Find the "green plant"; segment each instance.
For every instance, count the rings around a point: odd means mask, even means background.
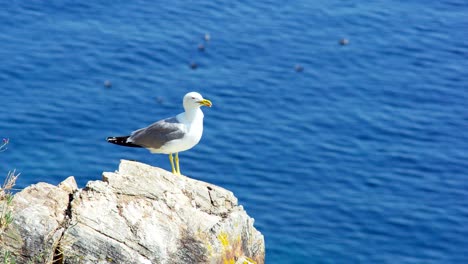
[[[19,172],[18,175],[14,169],[13,171],[9,171],[3,185],[0,188],[0,234],[8,225],[12,223],[13,219],[12,210],[11,212],[10,208],[12,204],[13,198],[12,190],[19,175]],[[2,143],[0,143],[0,152],[6,151],[9,139],[3,138]]]
[[[0,243],[1,241],[1,236],[4,230],[7,226],[13,222],[13,214],[11,208],[13,200],[12,188],[14,187],[16,180],[19,175],[14,171],[9,171],[3,185],[0,188]],[[16,261],[13,255],[9,250],[4,249],[0,251],[0,258],[1,263],[6,264],[16,264]],[[4,138],[0,145],[0,152],[6,151],[9,140]]]
[[[3,252],[1,256],[2,256],[2,263],[5,264],[16,264],[16,262],[10,251],[6,250],[4,251]]]
[[[12,190],[19,175],[19,172],[18,175],[14,169],[8,173],[4,183],[2,187],[0,187],[0,231],[2,231],[13,221],[13,217],[11,209],[10,209],[12,204],[13,198]]]

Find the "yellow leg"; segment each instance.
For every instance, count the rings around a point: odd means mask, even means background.
[[[173,174],[177,174],[175,170],[173,158],[173,154],[171,152],[169,155],[169,159],[171,164],[172,172]]]
[[[179,162],[178,151],[175,156],[176,168],[177,174],[181,175]]]

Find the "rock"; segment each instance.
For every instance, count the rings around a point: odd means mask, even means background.
[[[43,259],[48,261],[54,258],[61,263],[264,263],[265,248],[263,235],[253,227],[254,220],[248,216],[232,192],[211,184],[181,176],[175,175],[167,171],[141,163],[123,160],[117,172],[104,172],[102,181],[90,181],[85,188],[76,190],[73,178],[68,178],[57,187],[43,183],[32,186],[15,195],[14,223],[6,229],[10,234],[16,234],[17,243],[12,243],[14,235],[8,241],[7,249],[24,264],[43,252]]]
[[[78,187],[76,182],[74,178],[74,177],[71,176],[69,177],[58,185],[58,189],[59,188],[65,191],[70,194],[71,194],[78,190]]]
[[[0,248],[16,253],[16,263],[26,263],[30,260],[40,263],[47,263],[51,262],[54,254],[54,250],[57,246],[62,236],[67,218],[67,211],[72,192],[76,189],[76,183],[73,177],[70,177],[59,185],[67,186],[65,189],[45,183],[39,183],[28,187],[14,196],[13,203],[13,214],[14,220],[4,233],[0,235]]]

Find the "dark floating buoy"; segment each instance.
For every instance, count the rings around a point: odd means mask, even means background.
[[[190,64],[190,68],[193,69],[197,69],[198,68],[198,64],[195,62],[191,62]]]
[[[161,96],[157,96],[156,98],[156,102],[159,104],[163,104],[164,100],[165,99]]]
[[[112,85],[112,84],[109,80],[105,80],[107,81],[104,81],[104,85],[106,88],[110,88]]]
[[[349,40],[345,38],[341,38],[343,39],[340,39],[339,44],[345,46],[343,45],[348,45],[349,44]]]
[[[304,67],[298,64],[296,65],[295,66],[295,71],[298,72],[302,72],[304,69]]]
[[[203,44],[199,44],[198,46],[198,50],[201,51],[205,51],[205,46]]]
[[[209,33],[205,33],[204,38],[205,41],[210,41],[211,37]]]

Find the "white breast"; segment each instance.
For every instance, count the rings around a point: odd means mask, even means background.
[[[200,109],[196,109],[199,110],[192,116],[191,120],[187,118],[186,113],[178,114],[177,119],[184,125],[185,134],[183,138],[170,141],[158,149],[148,149],[153,153],[163,153],[167,154],[180,152],[188,150],[192,148],[199,143],[203,133],[203,114]]]

